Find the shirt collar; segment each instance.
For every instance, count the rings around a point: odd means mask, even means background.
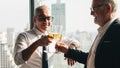
[[[47,31],[44,33],[41,32],[36,28],[34,26],[33,30],[37,36],[41,37],[43,35],[47,35],[48,34]]]
[[[103,27],[99,27],[98,30],[99,33],[104,32],[108,29],[108,28],[113,22],[116,18],[116,17],[112,19],[106,23]]]

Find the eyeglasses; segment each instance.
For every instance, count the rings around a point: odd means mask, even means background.
[[[48,21],[52,22],[54,17],[50,16],[43,16],[39,15],[35,17],[40,21],[44,21],[48,20]]]
[[[99,8],[105,5],[106,4],[99,4],[99,5],[91,7],[90,9],[93,13],[97,7],[98,8]]]

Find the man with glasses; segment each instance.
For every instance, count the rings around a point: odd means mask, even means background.
[[[115,0],[93,0],[92,5],[91,11],[91,15],[95,16],[94,17],[94,22],[100,26],[98,29],[98,35],[97,35],[95,40],[94,41],[90,50],[89,53],[86,53],[80,50],[80,51],[72,49],[67,48],[66,44],[62,42],[57,42],[56,44],[56,48],[60,51],[64,53],[65,53],[65,57],[73,59],[81,63],[85,64],[85,68],[120,68],[120,39],[120,22],[119,18],[118,20],[116,16],[117,8],[117,3],[116,5]]]
[[[51,23],[53,19],[53,18],[50,13],[49,10],[49,8],[47,6],[43,5],[41,6],[40,6],[35,9],[35,13],[33,18],[34,24],[34,25],[33,29],[29,30],[30,31],[23,32],[18,35],[15,43],[14,52],[14,58],[16,65],[19,65],[20,67],[21,68],[43,68],[42,65],[42,50],[43,46],[45,46],[51,43],[51,40],[47,39],[49,38],[53,39],[54,38],[47,35],[47,31],[51,25]],[[53,59],[52,56],[53,54],[51,53],[49,54],[48,55],[48,62],[50,61],[52,63],[52,59]],[[49,63],[49,68],[50,68],[52,67],[50,66],[54,64],[51,64],[51,65]],[[47,67],[47,62],[46,65]]]
[[[53,52],[49,52],[47,51],[52,50],[50,46],[51,45],[55,46],[55,42],[53,42],[50,40],[54,38],[50,36],[49,37],[47,31],[50,27],[52,24],[53,17],[51,15],[50,11],[48,7],[44,5],[43,5],[41,6],[40,6],[35,9],[35,13],[33,18],[34,24],[34,25],[33,29],[29,30],[30,31],[23,32],[18,35],[15,43],[14,52],[14,60],[17,66],[18,64],[20,67],[21,68],[54,68],[53,64],[54,65],[55,64],[54,62],[55,58],[54,60],[54,55],[57,53]],[[68,60],[68,62],[70,65],[74,65],[75,60],[74,62],[74,60],[70,60],[70,63]],[[48,57],[46,59],[45,53],[48,53]],[[45,59],[44,61],[43,60],[42,62],[43,58]],[[43,62],[44,63],[46,64],[44,66]],[[44,52],[44,54],[42,53]],[[42,56],[44,55],[44,57]],[[47,65],[48,63],[48,67]],[[43,50],[44,48],[44,51]]]

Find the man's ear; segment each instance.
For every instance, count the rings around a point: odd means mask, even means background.
[[[107,9],[107,13],[112,13],[113,9],[111,4],[107,4],[106,9]]]
[[[33,20],[34,24],[36,21],[36,17],[34,15]]]

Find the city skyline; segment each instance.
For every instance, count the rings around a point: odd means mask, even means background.
[[[2,17],[0,16],[1,19],[4,19],[0,21],[3,22],[0,26],[1,26],[0,32],[6,31],[8,27],[9,28],[14,28],[16,32],[20,32],[24,30],[29,22],[29,1],[22,2],[25,0],[20,0],[20,1],[12,0],[10,3],[9,0],[6,1],[8,1],[7,4],[5,0],[2,5],[4,5],[4,7],[2,7],[2,11],[3,10],[2,12],[0,10],[0,13],[2,13],[4,12],[5,13],[0,15],[2,15]],[[87,1],[87,3],[85,9],[85,10],[86,12],[85,13],[82,12],[85,12],[82,10],[80,10],[84,7],[81,7],[83,5],[80,1],[76,0],[75,1],[74,3],[72,0],[68,1],[66,0],[66,26],[67,24],[66,29],[69,33],[69,31],[74,31],[78,29],[79,30],[85,30],[89,29],[88,24],[89,26],[89,23],[84,21],[87,21],[83,18],[90,18],[86,16],[89,14],[87,13],[86,13],[87,12],[89,12],[89,8],[87,9],[89,1],[88,3]],[[51,2],[47,0],[42,0],[45,2],[42,2],[47,4],[48,1],[51,5],[51,3],[56,3],[55,0],[52,0]],[[6,7],[7,9],[6,4],[10,5],[10,8],[9,6],[7,10]],[[6,13],[7,13],[7,15],[3,15]],[[82,5],[80,6],[78,6],[80,4]],[[14,1],[14,4],[12,4],[13,2]],[[86,15],[80,15],[83,14],[84,14]],[[73,28],[70,30],[68,29]],[[79,15],[77,14],[78,12],[79,14]],[[7,21],[6,19],[7,16]],[[87,11],[86,10],[86,9],[88,10]],[[63,0],[62,1],[63,3]],[[85,4],[85,1],[84,2]],[[23,7],[20,7],[21,6]],[[9,10],[11,11],[8,11]]]
[[[72,32],[77,30],[82,31],[86,31],[90,32],[97,31],[98,25],[94,24],[93,18],[94,20],[93,16],[90,15],[90,12],[91,0],[87,0],[87,1],[85,0],[81,2],[81,0],[61,0],[61,2],[65,2],[66,6],[66,31],[68,32]],[[0,5],[1,10],[0,13],[1,17],[0,15],[1,20],[0,27],[1,27],[0,32],[4,32],[7,31],[7,28],[14,28],[16,32],[19,32],[24,31],[24,30],[28,24],[29,22],[30,24],[29,17],[29,1],[27,0],[11,0],[13,1],[7,0],[2,0],[1,4],[0,2],[1,7]],[[56,0],[42,0],[43,2],[39,4],[45,4],[46,2],[46,5],[51,5],[53,2],[53,4],[56,3]],[[120,18],[120,13],[117,14]],[[120,0],[116,0],[118,1],[119,4],[120,2]],[[8,6],[9,4],[9,8]],[[120,8],[119,11],[120,12]]]

